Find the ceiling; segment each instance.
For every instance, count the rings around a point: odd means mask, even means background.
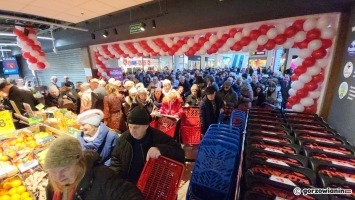
[[[58,1],[50,0],[0,0],[0,6],[1,10],[33,15],[62,21],[66,22],[77,23],[81,22],[97,17],[128,8],[152,1],[152,0],[87,0],[62,0]]]

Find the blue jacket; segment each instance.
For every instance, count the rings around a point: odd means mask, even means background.
[[[99,126],[99,133],[97,137],[94,141],[90,142],[86,142],[83,138],[83,133],[81,133],[78,137],[79,140],[83,149],[90,150],[92,150],[99,153],[101,158],[101,163],[107,166],[110,166],[111,162],[111,154],[116,144],[118,137],[118,135],[114,132],[109,130],[109,129],[105,124],[101,122]]]

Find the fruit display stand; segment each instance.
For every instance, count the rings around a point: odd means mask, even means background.
[[[3,200],[33,200],[35,199],[31,193],[29,192],[24,184],[24,183],[20,177],[16,175],[17,176],[10,177],[0,182],[0,199]]]

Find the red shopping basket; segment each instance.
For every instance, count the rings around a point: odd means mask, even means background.
[[[138,181],[137,186],[143,194],[145,200],[176,200],[177,194],[179,187],[180,181],[185,170],[185,166],[178,162],[160,155],[157,159],[151,159],[146,163]]]
[[[150,123],[150,126],[154,128],[156,128],[160,130],[168,135],[172,137],[174,137],[175,130],[176,128],[177,120],[175,119],[164,116],[160,117],[158,117]]]
[[[199,126],[200,128],[200,112],[198,107],[184,107],[183,110],[183,117],[181,119],[181,125],[186,126]]]
[[[184,144],[199,144],[201,139],[201,128],[198,126],[186,126],[182,125],[180,129],[180,132],[183,145]]]

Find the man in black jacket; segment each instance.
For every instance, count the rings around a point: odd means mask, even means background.
[[[119,139],[112,153],[111,163],[111,167],[119,177],[123,178],[135,184],[137,183],[146,161],[153,158],[158,158],[160,155],[168,157],[179,162],[184,163],[184,152],[179,144],[174,139],[162,132],[149,126],[149,116],[145,109],[137,105],[130,113],[127,119],[129,130],[123,133]]]

